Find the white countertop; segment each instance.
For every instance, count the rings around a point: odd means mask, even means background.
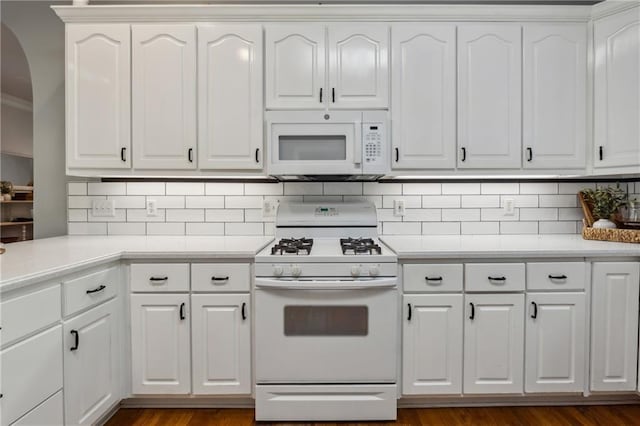
[[[516,258],[527,257],[531,258],[582,257],[619,257],[623,256],[640,257],[640,244],[607,242],[601,241],[585,240],[579,235],[470,235],[432,236],[425,235],[421,236],[381,236],[381,240],[397,253],[399,259],[450,258]]]
[[[230,236],[224,237],[212,236],[64,236],[9,244],[5,245],[6,253],[0,256],[0,291],[8,291],[34,282],[66,275],[80,269],[119,259],[153,259],[157,258],[188,259],[253,258],[255,254],[272,241],[274,237],[266,236]]]

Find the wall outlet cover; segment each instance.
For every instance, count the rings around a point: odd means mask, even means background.
[[[394,205],[394,216],[404,216],[405,214],[405,201],[403,200],[394,200],[393,207]]]
[[[146,203],[146,206],[147,216],[156,216],[158,215],[157,206],[157,201],[152,199],[148,199]]]

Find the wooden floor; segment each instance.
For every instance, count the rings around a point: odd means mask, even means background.
[[[394,424],[399,425],[445,425],[449,426],[464,425],[598,425],[606,426],[625,425],[640,425],[640,405],[608,405],[604,406],[540,407],[454,408],[399,409],[397,422],[351,423],[316,423],[327,425],[338,425],[342,426],[371,424],[377,426]],[[121,409],[108,421],[107,426],[125,425],[146,426],[186,426],[219,425],[239,426],[255,424],[253,409]],[[311,423],[293,423],[298,426]],[[286,423],[276,423],[281,426]]]

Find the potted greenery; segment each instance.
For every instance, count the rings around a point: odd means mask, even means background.
[[[1,199],[4,201],[10,201],[12,197],[13,193],[13,186],[12,182],[8,181],[0,181],[0,192],[2,196]]]
[[[581,191],[586,200],[591,206],[594,217],[598,219],[593,225],[593,228],[603,228],[612,229],[618,227],[611,219],[613,215],[617,213],[619,208],[627,204],[627,195],[625,191],[618,187],[601,187],[596,189],[585,189]]]

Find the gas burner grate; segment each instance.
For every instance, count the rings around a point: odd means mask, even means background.
[[[371,238],[348,238],[344,239],[340,239],[340,244],[342,249],[342,253],[345,255],[353,254],[358,255],[365,255],[382,254],[382,250],[380,246],[374,242]]]
[[[310,255],[313,244],[313,239],[303,238],[295,239],[297,238],[283,238],[276,244],[272,247],[271,252],[272,255],[283,255],[287,254],[304,255]]]

